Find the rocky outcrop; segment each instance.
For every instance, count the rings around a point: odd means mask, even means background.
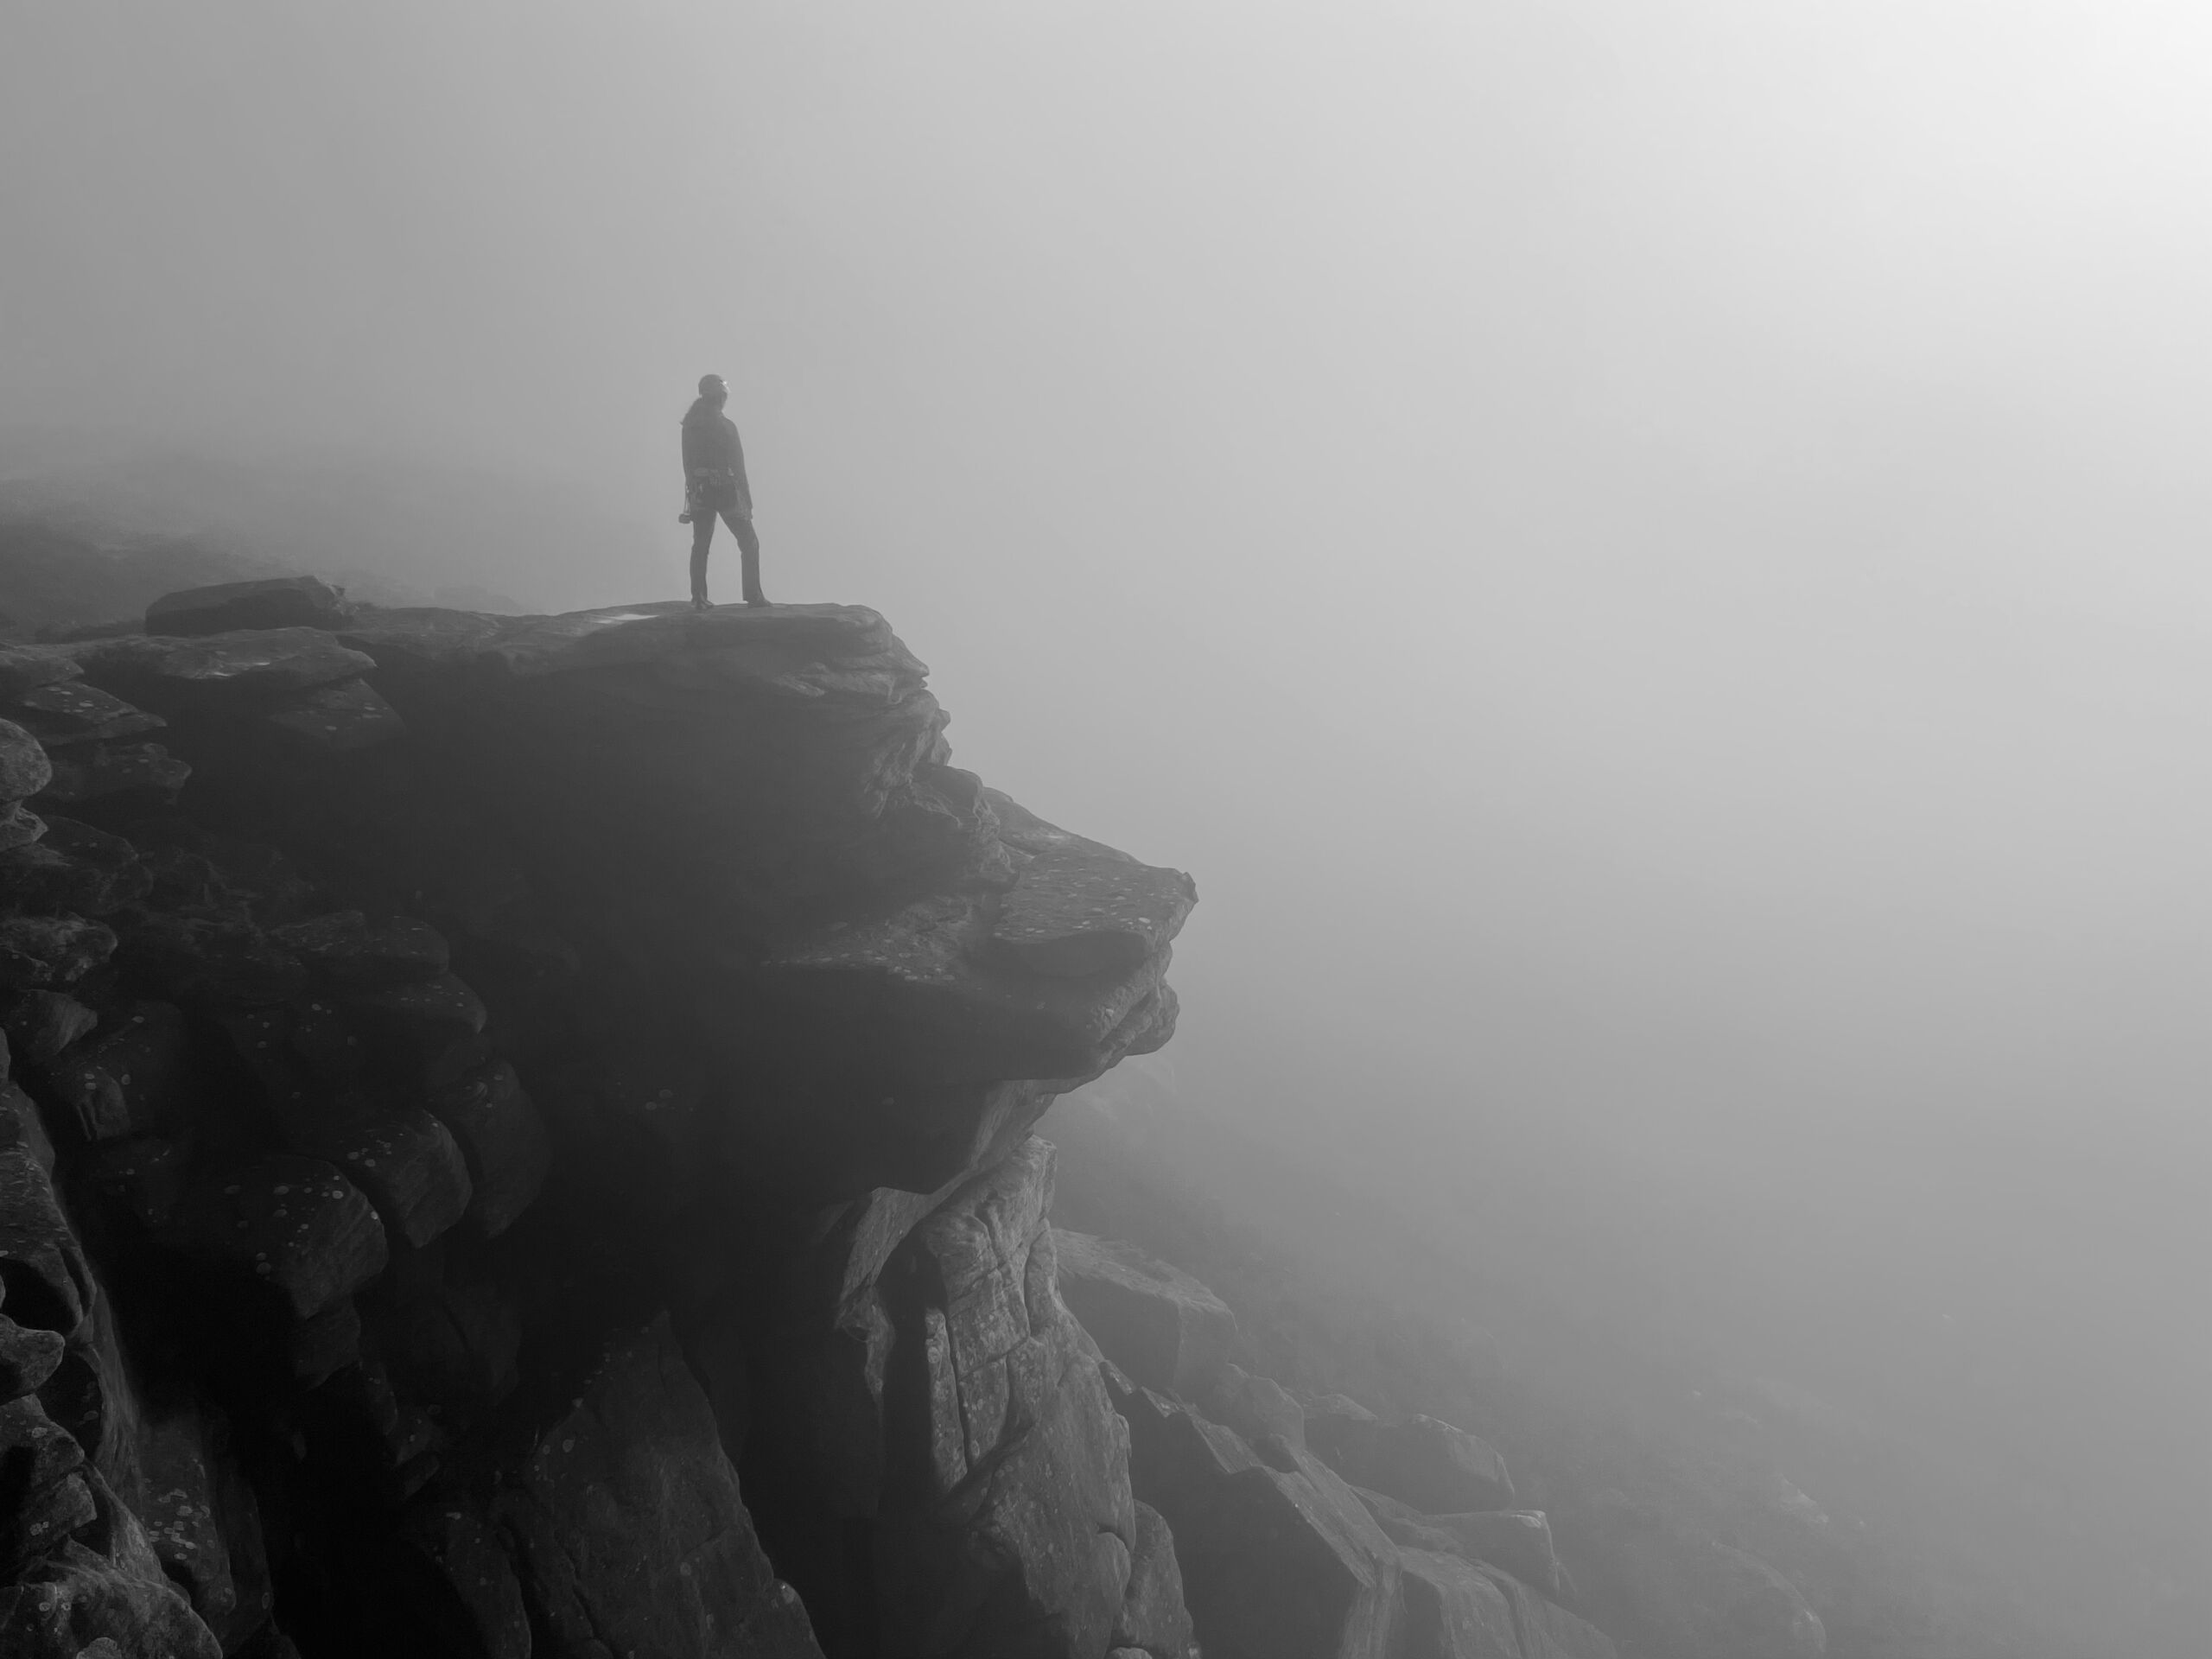
[[[1174,1540],[1131,1496],[1128,1427],[1058,1284],[1049,1148],[1029,1134],[1056,1092],[1170,1036],[1176,1007],[1163,976],[1192,884],[1038,820],[952,766],[922,667],[873,613],[836,606],[705,613],[650,607],[543,619],[348,609],[321,585],[292,582],[180,595],[149,607],[146,631],[0,652],[0,1024],[15,1052],[0,1154],[0,1368],[27,1484],[0,1484],[9,1546],[0,1608],[23,1652],[420,1654],[986,1655],[1095,1659],[1118,1647],[1166,1659],[1189,1642]]]

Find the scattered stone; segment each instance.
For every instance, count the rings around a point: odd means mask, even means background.
[[[73,806],[96,801],[111,803],[124,798],[142,798],[150,804],[172,803],[191,775],[191,766],[156,743],[101,742],[65,749],[54,766],[52,781],[40,798]]]
[[[355,678],[375,667],[373,659],[342,645],[328,633],[303,626],[260,631],[229,632],[187,639],[167,636],[138,636],[84,643],[74,649],[88,679],[162,712],[198,711],[216,712],[280,702],[316,687]]]
[[[0,806],[0,851],[11,851],[31,847],[47,833],[47,821],[18,803],[8,803]]]
[[[435,979],[448,971],[449,953],[444,938],[428,924],[410,917],[395,917],[372,923],[359,912],[345,910],[273,930],[272,937],[302,958],[316,976],[335,986],[364,989],[392,988]]]
[[[136,736],[166,727],[167,721],[93,686],[77,682],[46,685],[24,694],[16,703],[19,724],[49,751],[57,747]]]
[[[378,1115],[368,1120],[308,1137],[297,1148],[326,1160],[370,1198],[389,1236],[419,1249],[451,1227],[467,1208],[472,1187],[462,1154],[443,1122],[420,1108]]]
[[[0,999],[0,1026],[16,1052],[37,1064],[44,1065],[96,1028],[99,1016],[82,1003],[60,991],[32,990]]]
[[[65,1350],[65,1338],[58,1331],[24,1328],[0,1313],[0,1402],[16,1400],[41,1388],[59,1365]]]
[[[44,748],[29,731],[12,721],[0,719],[0,801],[18,801],[42,792],[53,780],[53,768]]]
[[[83,671],[72,655],[60,648],[32,646],[0,647],[0,697],[17,698],[36,688],[78,678]]]
[[[153,876],[129,841],[62,817],[49,815],[43,820],[45,834],[40,844],[19,844],[0,854],[0,892],[14,906],[30,911],[102,917],[144,900],[153,887]],[[33,816],[17,808],[15,817],[38,823]]]
[[[180,1003],[204,1007],[252,1007],[291,1001],[307,990],[307,972],[300,960],[251,923],[158,915],[130,930],[123,950],[124,966]]]
[[[474,1193],[468,1217],[479,1236],[489,1238],[503,1233],[538,1195],[551,1165],[551,1149],[543,1122],[512,1066],[502,1062],[430,1093],[427,1105],[451,1130],[465,1154]]]
[[[6,1313],[16,1325],[71,1335],[82,1325],[97,1294],[92,1274],[56,1195],[47,1168],[42,1166],[33,1145],[21,1140],[0,1146],[0,1288],[4,1288]]]
[[[85,1185],[130,1217],[139,1229],[152,1230],[164,1225],[187,1187],[192,1160],[192,1145],[188,1135],[138,1136],[96,1148],[79,1167]]]
[[[309,1319],[373,1281],[386,1265],[387,1248],[384,1230],[369,1199],[327,1163],[310,1158],[281,1154],[209,1177],[184,1197],[162,1234],[164,1243],[188,1256],[251,1275],[283,1298],[296,1319]]]
[[[232,582],[181,590],[155,600],[145,610],[145,628],[149,635],[200,637],[240,630],[344,627],[353,616],[342,592],[311,576],[286,577]]]
[[[1134,1246],[1060,1230],[1055,1238],[1060,1295],[1107,1358],[1145,1387],[1193,1399],[1207,1389],[1224,1364],[1236,1330],[1234,1315],[1225,1304],[1196,1280]]]
[[[143,1421],[137,1440],[143,1495],[137,1510],[163,1570],[187,1593],[195,1611],[227,1649],[234,1648],[265,1620],[274,1603],[255,1499],[227,1456],[227,1436],[219,1421],[190,1408]]]
[[[67,1052],[47,1068],[46,1081],[55,1099],[67,1109],[81,1141],[96,1142],[154,1132],[175,1120],[189,1103],[192,1080],[189,1039],[181,1011],[168,1003],[139,1002],[92,1039]]]
[[[308,1389],[316,1388],[342,1369],[360,1360],[363,1325],[354,1301],[346,1299],[308,1319],[296,1323],[286,1334],[286,1355],[294,1377]]]
[[[316,689],[263,718],[270,727],[317,750],[336,753],[370,748],[404,734],[405,721],[378,692],[363,681],[353,680]]]
[[[16,916],[0,920],[0,987],[21,991],[68,986],[107,961],[116,952],[117,935],[105,925],[73,916],[50,917]]]

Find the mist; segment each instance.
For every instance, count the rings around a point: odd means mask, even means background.
[[[1548,1255],[1573,1232],[1584,1293],[1644,1298],[1739,1363],[1986,1440],[1989,1460],[2022,1459],[2173,1599],[2205,1558],[2208,1001],[2212,1001],[2212,483],[2198,453],[2212,418],[2212,114],[2200,87],[2212,18],[2152,0],[1361,5],[162,7],[0,4],[0,477],[123,522],[227,537],[296,566],[563,608],[681,594],[677,421],[702,372],[730,376],[774,598],[873,605],[932,666],[959,762],[1051,818],[1195,874],[1203,897],[1175,965],[1185,1015],[1169,1059],[1179,1102],[1485,1251]]]

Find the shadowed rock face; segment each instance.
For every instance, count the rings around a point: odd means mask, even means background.
[[[314,583],[177,594],[149,608],[146,632],[0,652],[0,1025],[17,1050],[0,1128],[0,1364],[39,1496],[0,1484],[0,1618],[29,1618],[12,1586],[68,1586],[70,1654],[111,1637],[123,1653],[299,1650],[302,1655],[1102,1656],[1115,1644],[1162,1655],[1186,1633],[1172,1537],[1133,1506],[1126,1426],[1055,1283],[1049,1149],[1029,1133],[1056,1093],[1173,1033],[1169,945],[1195,897],[1191,882],[1042,823],[952,765],[924,670],[874,612],[835,606],[691,613],[664,606],[539,618],[347,609]]]

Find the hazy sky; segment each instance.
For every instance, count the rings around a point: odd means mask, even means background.
[[[2206,1378],[2202,1311],[2212,957],[2212,476],[2201,456],[2212,414],[2212,11],[2177,0],[1499,0],[1484,4],[377,5],[0,0],[0,423],[67,431],[73,459],[120,466],[148,443],[309,476],[334,458],[406,499],[432,465],[499,477],[570,527],[513,546],[475,521],[390,557],[408,581],[470,580],[560,606],[681,593],[676,423],[702,370],[732,376],[775,596],[874,604],[935,667],[959,759],[1048,816],[1198,874],[1176,1071],[1194,1103],[1457,1190],[1477,1165],[1540,1185],[1565,1147],[1586,1201],[1696,1217],[1715,1259],[1763,1259],[1778,1224],[1905,1279],[1927,1310],[1982,1296],[1993,1353],[2032,1352],[2038,1283],[2145,1391],[2096,1455],[2157,1461]],[[352,522],[294,511],[297,556],[342,567]]]

